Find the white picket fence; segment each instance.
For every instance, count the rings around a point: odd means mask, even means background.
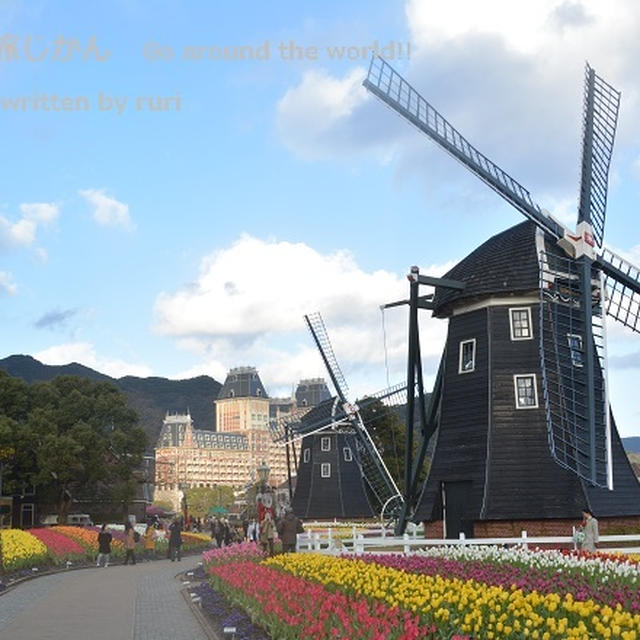
[[[351,537],[336,536],[336,531],[331,527],[327,527],[326,531],[310,531],[298,535],[296,548],[300,551],[310,551],[330,554],[343,553],[363,554],[368,553],[401,553],[409,554],[421,549],[436,546],[464,546],[481,545],[535,547],[556,547],[560,546],[576,548],[574,536],[530,536],[523,530],[520,537],[496,538],[466,538],[462,533],[458,539],[429,539],[418,537],[418,527],[414,528],[411,532],[398,537],[391,535],[383,528],[376,530],[368,530],[366,535],[358,532],[357,528],[353,525]],[[640,533],[630,535],[603,535],[599,537],[598,548],[603,551],[629,553],[640,553]],[[380,531],[378,536],[371,534]]]

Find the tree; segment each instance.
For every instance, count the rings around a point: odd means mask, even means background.
[[[174,507],[173,506],[173,505],[170,501],[166,500],[154,500],[152,506],[162,509],[167,512],[172,512]]]
[[[378,400],[372,402],[368,399],[362,402],[360,412],[363,420],[390,473],[397,485],[400,491],[404,493],[404,482],[406,430],[405,420],[406,406],[396,407],[390,407]],[[418,437],[419,424],[416,417],[414,436],[413,457],[414,463],[418,452],[420,438]],[[425,462],[420,470],[418,477],[420,486],[426,476],[429,466],[429,459],[425,457]]]
[[[121,503],[125,512],[135,489],[135,472],[140,466],[146,445],[146,435],[137,425],[137,416],[126,404],[126,397],[111,384],[65,375],[47,383],[36,383],[30,387],[0,371],[0,447],[8,442],[14,447],[8,475],[13,491],[18,490],[21,483],[38,484],[40,495],[57,506],[59,522],[65,523],[73,495],[80,493],[95,495],[99,485],[113,499]]]
[[[186,490],[189,513],[194,517],[198,517],[202,518],[208,515],[211,507],[222,507],[229,510],[234,501],[234,491],[232,487],[223,485],[215,485],[212,487],[205,487],[191,488]]]
[[[24,381],[12,377],[4,371],[0,371],[0,471],[2,492],[9,495],[21,489],[22,480],[34,466],[33,455],[27,446],[23,446],[25,439],[25,435],[20,428],[22,422],[27,418],[29,402],[28,386]]]

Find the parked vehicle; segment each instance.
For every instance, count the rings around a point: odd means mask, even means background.
[[[76,513],[74,514],[68,514],[67,519],[67,524],[77,526],[91,526],[93,523],[89,514],[80,514]],[[42,520],[42,526],[54,526],[58,524],[58,514],[51,514],[46,516]]]

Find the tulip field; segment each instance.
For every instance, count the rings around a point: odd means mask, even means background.
[[[8,573],[20,570],[64,565],[68,562],[76,565],[95,561],[98,549],[98,537],[99,527],[61,526],[25,530],[15,529],[0,529],[0,572]],[[183,552],[199,551],[208,547],[211,541],[209,536],[200,533],[182,532]],[[112,558],[124,558],[124,526],[119,531],[115,525],[110,531],[113,537],[111,545]],[[154,544],[159,558],[166,556],[168,541],[160,535]],[[138,548],[142,551],[142,543]]]
[[[212,586],[241,608],[274,639],[364,638],[372,640],[429,638],[433,640],[526,638],[553,640],[601,638],[640,639],[640,570],[636,559],[619,555],[475,547],[436,548],[409,556],[394,554],[338,557],[313,553],[286,554],[264,559],[256,547],[246,545],[235,553],[230,546],[223,554],[208,550],[202,558]]]

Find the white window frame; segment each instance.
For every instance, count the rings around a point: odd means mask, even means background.
[[[304,463],[308,463],[310,459],[310,448],[305,448],[303,452],[303,461]]]
[[[330,478],[331,476],[331,463],[325,462],[326,463],[321,463],[321,477],[324,478]]]
[[[331,451],[331,438],[328,436],[322,436],[321,439],[321,451],[323,452],[327,452]]]
[[[343,449],[343,453],[344,461],[346,462],[350,462],[353,460],[353,456],[352,451],[350,447],[344,447]]]
[[[459,346],[459,374],[468,373],[475,371],[476,353],[476,339],[475,338],[471,339],[460,341]],[[463,369],[463,359],[464,345],[472,343],[472,365],[470,369]]]
[[[514,382],[514,386],[515,402],[516,409],[522,410],[531,409],[536,409],[539,407],[537,389],[537,381],[535,373],[529,373],[525,374],[514,374],[513,378]],[[518,388],[518,378],[530,378],[533,380],[534,400],[534,404],[530,405],[522,405],[519,403]]]
[[[567,339],[570,352],[571,362],[574,367],[583,367],[583,344],[582,335],[578,334],[568,333],[567,335]],[[573,338],[577,339],[579,343],[577,349],[573,346],[571,341]],[[579,356],[579,361],[573,356],[575,355]]]
[[[510,336],[512,341],[530,340],[533,339],[533,327],[532,322],[531,307],[510,307],[509,310]],[[521,312],[526,311],[527,315],[527,319],[529,330],[529,336],[523,336],[515,337],[514,331],[513,312]]]
[[[35,524],[35,503],[25,503],[20,504],[20,524],[22,528],[33,528]]]

